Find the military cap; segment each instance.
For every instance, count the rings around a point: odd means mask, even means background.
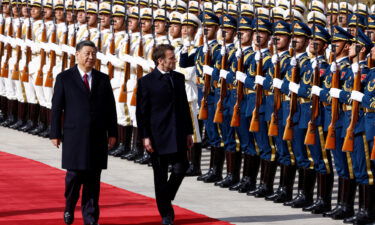
[[[296,20],[293,24],[292,31],[293,29],[293,34],[297,36],[305,36],[310,38],[311,34],[311,30],[305,23],[297,21]]]
[[[205,12],[207,12],[214,13],[213,4],[210,2],[205,2],[203,3]]]
[[[143,6],[148,7],[148,0],[137,0],[139,1],[139,5]]]
[[[135,0],[126,0],[127,7],[129,7],[137,5],[137,1]]]
[[[81,1],[77,1],[76,4],[76,10],[79,11],[85,11],[85,1],[83,0],[79,0]]]
[[[234,4],[228,4],[228,12],[227,12],[228,14],[233,16],[237,16],[237,12],[238,14],[237,10],[237,6]]]
[[[54,3],[54,9],[64,9],[64,4],[63,0],[55,0]]]
[[[107,2],[101,2],[99,6],[99,13],[102,14],[111,14],[110,8],[110,4]]]
[[[333,33],[334,33],[332,37],[332,42],[337,41],[344,41],[351,42],[353,38],[353,36],[348,32],[342,28],[338,26],[334,26],[333,29]]]
[[[353,13],[353,7],[350,3],[344,2],[340,2],[339,5],[339,13],[344,14],[348,14]]]
[[[171,5],[171,6],[173,10],[177,9],[179,11],[185,12],[187,9],[187,5],[184,1],[180,0],[176,0],[178,1],[173,1]]]
[[[240,12],[241,16],[246,16],[250,17],[254,16],[254,9],[252,5],[248,4],[241,4],[241,8]]]
[[[294,4],[294,9],[295,9],[301,13],[303,15],[307,10],[307,9],[304,3],[300,0],[292,0],[293,6]]]
[[[9,4],[10,2],[10,0],[3,0],[2,3],[3,4]]]
[[[169,22],[169,14],[166,10],[162,9],[158,9],[154,11],[154,20],[164,21]]]
[[[312,35],[311,38],[314,38],[314,35],[316,39],[319,39],[327,43],[331,43],[330,42],[331,37],[328,31],[322,26],[317,24],[311,28]]]
[[[170,4],[171,2],[164,0],[160,0],[158,5],[159,5],[160,8],[168,10],[171,10],[172,8],[171,4]]]
[[[263,7],[263,0],[253,0],[252,3],[255,9],[256,8]]]
[[[181,16],[182,24],[183,25],[191,25],[197,27],[199,27],[201,23],[201,22],[198,17],[194,14],[190,13],[186,13]]]
[[[67,11],[71,11],[75,9],[76,8],[75,5],[74,5],[72,0],[67,0],[65,3],[65,7]]]
[[[276,3],[275,0],[266,0],[265,6],[268,8],[272,9],[272,8],[276,7]]]
[[[292,9],[292,15],[290,14],[290,10],[285,10],[284,19],[286,21],[291,21],[293,16],[294,16],[294,21],[304,22],[303,21],[303,15],[298,11],[294,9]]]
[[[22,4],[21,0],[12,0],[11,3],[11,5],[18,5]],[[51,4],[51,9],[52,7],[52,2]]]
[[[87,13],[92,13],[97,14],[98,10],[98,6],[96,2],[87,2]]]
[[[113,3],[115,5],[125,5],[125,1],[123,0],[114,0]]]
[[[30,6],[33,7],[42,7],[42,5],[41,0],[33,0],[30,2]],[[9,3],[9,2],[10,1],[6,2]],[[4,2],[3,3],[4,5]]]
[[[281,8],[285,10],[288,10],[289,6],[289,1],[287,0],[278,0],[276,4],[276,6]]]
[[[348,27],[351,26],[356,26],[357,24],[357,20],[358,22],[358,26],[362,28],[365,28],[366,26],[366,20],[364,16],[363,15],[355,14],[350,14],[348,20]]]
[[[311,6],[310,10],[313,11],[317,11],[323,13],[324,13],[325,9],[325,7],[323,3],[324,2],[322,2],[318,0],[313,0],[310,5]]]
[[[220,24],[225,28],[231,28],[236,29],[237,27],[237,21],[233,16],[226,14],[220,17]]]
[[[291,35],[291,28],[290,24],[284,21],[279,21],[275,23],[274,22],[273,29],[273,34],[276,35]]]
[[[176,11],[174,11],[170,13],[169,18],[170,23],[175,24],[181,24],[182,14]]]
[[[215,4],[214,7],[214,12],[217,13],[225,13],[226,9],[226,7],[225,3],[221,2],[219,2]]]
[[[375,29],[375,15],[372,15],[368,16],[368,28],[373,29]]]
[[[269,19],[270,17],[270,13],[269,9],[261,7],[257,8],[256,9],[256,14],[258,18]]]
[[[370,12],[372,15],[375,14],[375,4],[373,4],[370,9]]]
[[[327,14],[338,14],[338,5],[339,4],[330,2],[328,5],[327,10]]]
[[[129,8],[128,18],[129,16],[129,18],[133,18],[138,19],[139,17],[139,10],[137,6],[133,6]]]
[[[353,37],[352,42],[355,42],[364,46],[369,49],[373,47],[372,41],[371,40],[362,30],[358,30],[357,36],[355,37]]]
[[[253,25],[252,19],[249,19],[251,18],[245,16],[241,16],[239,20],[239,24],[238,29],[247,30],[253,30],[253,28],[252,23]]]
[[[126,15],[125,8],[124,6],[120,5],[114,5],[112,9],[112,16],[120,16],[118,17],[124,16]]]
[[[204,22],[207,25],[219,25],[220,23],[220,21],[218,17],[214,14],[209,12],[206,12],[201,14],[200,13],[199,18],[203,25]]]
[[[257,18],[253,20],[253,22],[252,26],[255,32],[256,28],[257,29],[260,31],[269,32],[267,33],[272,34],[272,24],[269,20],[261,18]]]
[[[25,5],[30,4],[30,1],[28,0],[22,0],[22,3],[20,4],[27,6]]]
[[[353,7],[353,11],[358,14],[365,16],[367,16],[369,13],[369,7],[366,5],[362,3],[357,3],[359,4],[355,4]]]
[[[200,11],[199,10],[199,5],[197,1],[189,1],[189,5],[188,8],[189,12],[193,12],[192,13]]]
[[[274,19],[279,19],[283,20],[284,18],[285,10],[283,8],[279,7],[275,7],[271,9],[271,17]]]
[[[152,12],[151,8],[142,8],[140,11],[140,13],[141,19],[145,19],[152,20]]]
[[[320,25],[324,27],[325,27],[327,23],[327,19],[325,15],[324,14],[317,11],[312,11],[308,14],[307,19],[308,19],[308,23],[309,23],[313,24],[315,19],[315,23]]]

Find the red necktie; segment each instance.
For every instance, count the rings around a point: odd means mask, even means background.
[[[84,83],[88,91],[90,91],[90,88],[88,80],[88,75],[86,74],[84,74],[83,79],[84,79]]]

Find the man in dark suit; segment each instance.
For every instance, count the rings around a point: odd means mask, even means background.
[[[101,73],[93,68],[96,61],[96,54],[97,50],[94,43],[90,41],[82,41],[76,47],[76,53],[77,65],[57,75],[52,102],[52,114],[50,138],[57,149],[62,141],[62,168],[67,169],[65,191],[66,205],[64,216],[64,220],[66,224],[72,224],[74,219],[74,210],[79,197],[81,185],[82,187],[82,212],[85,224],[97,224],[99,217],[99,203],[100,180],[101,170],[107,168],[107,150],[115,145],[117,134],[117,118],[114,98],[108,75]]]
[[[183,74],[174,71],[176,62],[174,51],[174,47],[170,45],[159,45],[153,51],[152,57],[157,66],[151,73],[141,78],[138,82],[136,115],[137,123],[143,139],[143,143],[146,150],[151,153],[151,158],[154,174],[155,191],[157,204],[159,212],[162,218],[162,224],[173,224],[174,216],[174,212],[171,202],[174,198],[188,168],[187,149],[192,147],[193,143],[192,136],[193,132],[192,121],[190,115],[189,107],[185,90],[185,78]],[[173,169],[168,179],[168,165],[171,164]]]

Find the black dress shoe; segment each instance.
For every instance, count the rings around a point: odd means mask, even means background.
[[[167,217],[163,217],[162,220],[162,225],[173,225],[174,224],[173,220],[171,216],[165,216]]]
[[[68,212],[64,212],[64,220],[65,224],[72,224],[74,220],[74,216],[73,213]]]

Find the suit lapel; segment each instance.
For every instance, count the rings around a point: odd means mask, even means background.
[[[90,97],[97,89],[98,83],[99,83],[97,71],[93,69],[91,75],[92,75],[91,88]]]
[[[73,76],[75,83],[79,86],[81,90],[85,92],[87,94],[89,94],[89,92],[84,84],[84,83],[80,74],[78,70],[77,65],[74,67],[73,68]]]

